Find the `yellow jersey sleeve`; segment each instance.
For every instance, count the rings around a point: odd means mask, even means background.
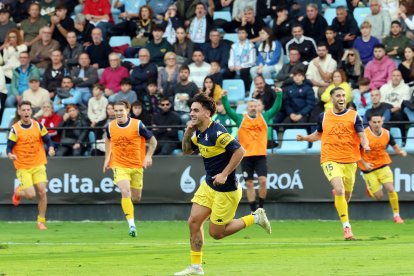
[[[9,135],[8,139],[14,142],[17,142],[17,137],[16,132],[14,128],[15,127],[12,127],[9,133]]]
[[[228,133],[223,133],[217,138],[216,143],[216,147],[225,148],[232,142],[235,138]]]
[[[48,132],[47,128],[43,125],[39,123],[40,128],[40,132],[42,137],[48,134]]]

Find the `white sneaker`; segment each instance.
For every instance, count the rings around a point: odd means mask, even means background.
[[[174,274],[175,276],[190,275],[204,275],[204,272],[201,266],[198,268],[196,268],[190,265],[183,270]]]
[[[266,214],[265,210],[262,208],[258,208],[254,213],[253,211],[253,215],[257,215],[258,216],[258,220],[257,224],[263,228],[268,234],[271,234],[272,231],[271,226],[267,217]]]

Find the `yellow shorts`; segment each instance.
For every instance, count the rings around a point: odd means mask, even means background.
[[[345,191],[348,192],[352,192],[354,187],[356,170],[357,168],[357,164],[355,163],[349,163],[345,164],[339,163],[332,161],[328,161],[323,163],[322,162],[321,166],[327,179],[331,182],[332,179],[336,177],[341,177],[343,181]]]
[[[117,168],[113,168],[114,176],[114,183],[116,184],[120,181],[125,180],[129,180],[130,182],[130,187],[134,189],[142,189],[143,187],[143,168],[125,168],[115,167]]]
[[[20,185],[19,185],[21,189],[25,189],[34,185],[41,183],[47,183],[47,177],[45,164],[40,166],[29,169],[17,169],[16,171],[16,175],[20,183]]]
[[[366,183],[367,188],[371,194],[375,194],[377,192],[382,189],[382,184],[389,183],[393,182],[393,174],[389,166],[385,166],[385,167],[378,169],[368,173],[363,173],[363,177]]]
[[[213,190],[204,180],[191,201],[200,205],[211,209],[210,221],[214,224],[219,225],[225,225],[232,221],[235,215],[237,208],[242,196],[242,190],[239,184],[237,190],[229,192],[220,192]]]

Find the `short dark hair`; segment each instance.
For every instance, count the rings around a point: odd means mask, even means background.
[[[322,47],[326,47],[324,48],[328,49],[328,45],[324,42],[318,42],[317,47],[317,48]]]
[[[211,117],[215,114],[216,110],[216,105],[214,99],[208,96],[204,93],[197,93],[192,100],[193,104],[195,102],[200,103],[202,107],[210,111],[210,117]]]
[[[299,52],[300,55],[300,49],[296,46],[291,46],[289,49],[289,51],[293,51],[292,50]]]
[[[130,103],[126,100],[122,100],[115,102],[114,106],[118,105],[122,105],[123,106],[128,110],[132,109],[131,108],[131,107]]]
[[[294,23],[292,26],[292,31],[293,29],[293,28],[300,27],[303,31],[303,25],[302,27],[301,23]]]
[[[131,109],[136,106],[138,106],[142,107],[142,102],[138,100],[134,102],[130,105]]]
[[[300,69],[297,69],[293,71],[292,74],[294,75],[298,75],[299,74],[305,77],[306,75],[304,70]]]
[[[155,32],[155,31],[159,31],[164,32],[165,30],[162,25],[158,24],[156,25],[155,25],[152,31]]]
[[[32,107],[32,103],[30,101],[24,100],[25,101],[21,101],[18,105],[18,109],[19,108],[24,105],[29,105],[31,109]]]
[[[179,72],[186,70],[190,72],[190,68],[186,65],[182,65],[179,70]]]
[[[401,28],[401,22],[397,20],[395,20],[391,22],[391,25],[396,24],[400,26]]]
[[[374,117],[383,117],[383,115],[377,111],[375,113],[374,111],[371,115],[370,113],[367,119],[369,120],[367,121],[372,121],[370,120]]]
[[[383,44],[379,43],[379,44],[374,45],[374,50],[377,49],[383,49],[385,52],[385,46]]]
[[[71,81],[73,84],[73,80],[71,76],[65,76],[61,79],[64,80],[62,79],[67,79]]]
[[[248,33],[247,27],[245,26],[240,26],[239,28],[238,26],[238,31],[236,32],[242,31],[246,31],[244,32]]]
[[[341,91],[339,90],[344,91],[346,91],[341,87],[337,87],[333,88],[330,92],[331,97],[336,91]]]
[[[169,101],[167,102],[171,103],[171,100],[167,97],[162,97],[159,101],[160,103],[165,101]]]
[[[360,85],[366,86],[370,84],[370,80],[368,78],[364,77],[363,77],[359,79],[357,83],[358,86],[362,86]]]
[[[93,88],[96,88],[100,90],[100,91],[104,91],[105,89],[105,85],[104,85],[101,83],[97,83],[93,85]]]
[[[120,85],[132,85],[130,79],[128,78],[123,78],[120,83]]]
[[[331,26],[327,26],[329,27],[326,27],[325,32],[327,31],[331,31],[336,33],[335,29]]]

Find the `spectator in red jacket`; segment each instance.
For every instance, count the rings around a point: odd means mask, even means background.
[[[53,112],[53,105],[51,101],[48,102],[45,102],[42,107],[43,115],[37,120],[42,124],[48,129],[48,133],[51,138],[53,142],[58,143],[60,142],[60,135],[59,135],[57,130],[51,128],[57,128],[62,120],[62,117],[57,114]]]

